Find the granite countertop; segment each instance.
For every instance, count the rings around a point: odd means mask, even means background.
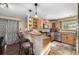
[[[77,32],[73,31],[63,31],[59,33],[62,33],[70,35],[77,36]]]
[[[25,32],[23,33],[28,34],[38,36],[42,35],[43,34],[39,32],[35,32],[31,31],[29,32]]]

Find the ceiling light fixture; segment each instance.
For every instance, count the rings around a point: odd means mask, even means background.
[[[29,17],[31,17],[31,13],[32,11],[33,10],[29,9],[29,13],[30,13]]]
[[[6,3],[0,3],[0,7],[4,8],[8,8],[8,4]]]
[[[39,17],[37,15],[37,8],[38,4],[36,2],[34,5],[36,10],[35,15],[35,17]]]

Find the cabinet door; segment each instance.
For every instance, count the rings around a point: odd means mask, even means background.
[[[63,34],[61,36],[61,41],[65,43],[67,43],[67,35]]]
[[[61,27],[61,21],[57,20],[56,23],[56,27],[57,31],[60,31]]]
[[[73,44],[74,46],[75,42],[75,37],[72,35],[68,35],[68,37],[67,41],[68,39],[67,43],[69,44]]]
[[[62,33],[61,37],[61,41],[65,43],[75,45],[76,41],[75,35],[74,37],[72,34]]]

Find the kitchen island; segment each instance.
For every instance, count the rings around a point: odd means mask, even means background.
[[[31,39],[30,40],[33,44],[33,50],[35,55],[44,55],[48,54],[49,50],[50,52],[51,39],[51,38],[46,36],[46,35],[39,33],[27,32],[24,33],[25,38]]]

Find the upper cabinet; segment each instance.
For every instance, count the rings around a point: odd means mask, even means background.
[[[27,22],[27,27],[30,29],[50,29],[51,27],[51,22],[50,21],[46,19],[42,19],[31,17],[30,17]]]
[[[29,17],[27,21],[27,26],[28,30],[31,29],[32,29],[33,25],[33,18]]]
[[[59,31],[60,31],[61,27],[61,22],[62,21],[58,20],[56,22],[56,30]]]
[[[61,27],[61,21],[59,20],[51,20],[51,25],[52,23],[51,28],[56,31],[60,31]]]

